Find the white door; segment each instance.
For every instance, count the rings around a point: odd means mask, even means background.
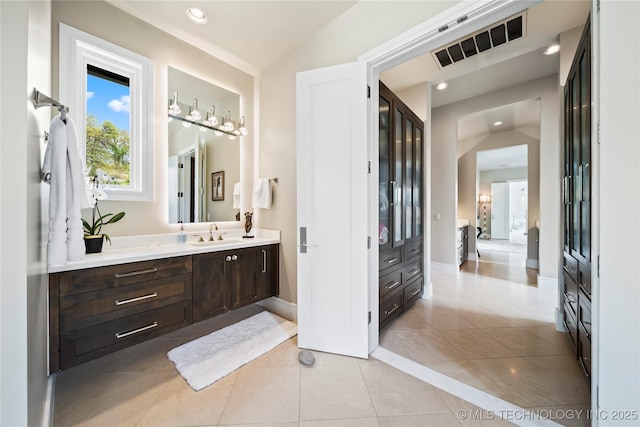
[[[497,182],[491,184],[491,239],[509,239],[508,226],[508,186],[506,182]]]
[[[297,168],[298,282],[298,347],[364,358],[368,357],[367,220],[368,216],[367,135],[367,84],[365,63],[352,63],[297,73]]]

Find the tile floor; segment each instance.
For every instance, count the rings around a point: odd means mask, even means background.
[[[56,378],[54,426],[227,426],[334,427],[439,426],[499,426],[513,424],[483,413],[479,407],[375,359],[362,360],[315,352],[316,362],[310,367],[299,365],[297,341],[293,338],[203,390],[194,393],[165,356],[169,349],[256,313],[261,308],[252,306],[189,327],[59,373]],[[434,299],[420,301],[380,335],[382,346],[414,361],[521,407],[546,410],[588,409],[589,391],[564,335],[555,331],[553,325],[554,296],[535,287],[535,275],[494,262],[487,252],[481,263],[468,262],[459,274],[433,273]],[[481,414],[476,420],[463,419],[458,412]],[[571,424],[560,420],[562,424],[589,425],[582,419]]]

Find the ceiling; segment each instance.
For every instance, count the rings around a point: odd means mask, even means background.
[[[527,145],[517,145],[503,148],[479,151],[477,153],[477,170],[482,171],[523,167],[527,167]]]
[[[105,0],[110,4],[203,50],[252,75],[257,75],[301,44],[313,34],[354,5],[357,1],[298,0],[294,1],[248,0],[219,1],[205,0],[174,1],[158,0]],[[558,42],[560,33],[584,25],[590,10],[591,0],[545,0],[526,11],[526,36],[506,44],[440,69],[430,52],[382,73],[379,78],[395,93],[426,83],[448,82],[449,87],[442,91],[433,90],[432,101],[433,108],[519,84],[556,73],[559,67],[559,55],[542,55],[543,48]],[[462,121],[461,136],[466,138],[498,130],[489,125],[499,118],[505,123],[499,130],[513,129],[518,127],[539,124],[539,105],[532,100],[479,113]],[[208,23],[204,25],[193,24],[186,16],[186,7],[198,7],[208,15]]]
[[[156,0],[104,0],[114,6],[174,36],[200,48],[210,54],[254,76],[292,51],[312,34],[343,13],[357,2],[344,0],[336,1],[277,1],[265,0],[261,1],[243,0],[223,1],[201,0],[178,1]],[[205,25],[196,24],[187,18],[186,9],[190,7],[197,7],[207,14],[208,21]]]

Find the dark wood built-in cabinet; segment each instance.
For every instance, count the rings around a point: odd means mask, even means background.
[[[380,81],[379,118],[379,228],[378,232],[379,254],[379,320],[381,330],[409,307],[424,293],[423,264],[423,176],[424,123],[398,98]]]
[[[469,235],[468,231],[470,226],[463,226],[457,228],[457,263],[458,267],[461,267],[463,263],[467,261],[468,257],[468,249]]]
[[[65,369],[214,316],[278,294],[278,245],[267,245],[240,249],[68,271],[49,274],[50,372]]]
[[[586,376],[590,379],[591,373],[591,272],[592,268],[591,245],[591,62],[590,24],[587,20],[564,90],[564,170],[562,186],[564,221],[563,281],[564,285],[564,321],[571,344]]]

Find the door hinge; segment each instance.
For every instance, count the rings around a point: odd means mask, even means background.
[[[600,11],[600,0],[597,0],[596,3],[596,8],[598,14]]]
[[[184,193],[182,192],[178,192],[178,197],[184,197]]]
[[[367,98],[371,98],[371,89],[370,85],[367,85]]]
[[[182,163],[178,163],[178,168],[181,169],[179,168],[184,168],[184,164]]]
[[[370,324],[372,320],[372,314],[370,310],[368,313],[368,324]]]
[[[596,277],[600,278],[600,257],[598,254],[597,259],[597,266]]]
[[[601,130],[600,121],[598,121],[597,126],[597,144],[600,145],[601,141]]]
[[[367,171],[368,169],[368,174],[372,173],[371,172],[371,161],[368,161],[368,166]]]
[[[370,249],[371,247],[371,238],[369,235],[367,238],[367,249]]]

